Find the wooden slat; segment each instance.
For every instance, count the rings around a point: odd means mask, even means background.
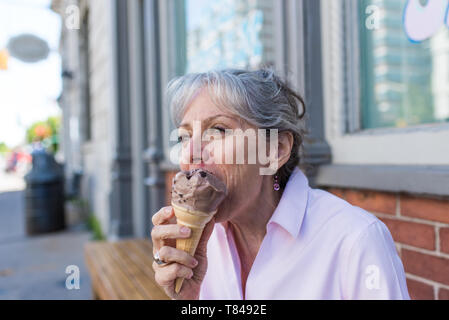
[[[86,263],[91,275],[92,279],[92,283],[95,287],[94,289],[97,293],[101,299],[118,299],[117,290],[109,280],[107,273],[104,269],[103,264],[101,261],[101,257],[97,256],[96,249],[101,243],[90,243],[85,246],[85,253]]]
[[[130,290],[130,288],[124,284],[117,272],[113,262],[108,255],[105,254],[105,249],[110,244],[104,243],[94,243],[89,245],[88,251],[90,255],[89,262],[91,274],[94,275],[94,280],[93,285],[99,286],[100,288],[95,288],[98,294],[101,299],[126,299],[126,292]],[[129,295],[133,298],[139,298],[132,294]],[[102,285],[104,288],[101,290]]]
[[[109,253],[114,257],[116,269],[120,269],[127,279],[133,284],[134,290],[138,291],[141,296],[145,299],[149,299],[151,295],[148,292],[145,286],[152,282],[148,277],[142,278],[140,270],[129,258],[128,255],[121,250],[118,244],[114,244],[114,247],[109,247]]]
[[[102,272],[106,272],[107,282],[111,283],[115,290],[115,294],[117,295],[119,299],[144,299],[136,290],[134,290],[133,286],[119,268],[116,267],[116,264],[112,257],[108,253],[109,244],[101,247],[97,247],[95,251],[99,260],[103,267]]]
[[[148,281],[150,280],[134,261],[129,258],[129,252],[125,251],[118,243],[114,249],[116,250],[116,254],[119,254],[121,258],[120,267],[124,269],[128,276],[146,299],[151,299],[152,294],[151,293],[151,285],[152,281]]]
[[[154,272],[152,268],[153,261],[152,254],[150,259],[148,252],[152,252],[152,248],[150,248],[150,251],[141,251],[139,245],[139,241],[132,242],[124,243],[122,244],[125,250],[127,250],[129,257],[138,267],[142,271],[143,275],[146,279],[151,279],[151,282],[147,282],[146,285],[149,288],[150,296],[149,298],[153,300],[160,299],[169,299],[160,287],[156,283],[154,280]]]
[[[154,272],[152,268],[152,245],[150,241],[145,239],[134,239],[111,243],[105,242],[94,242],[88,243],[85,247],[85,253],[86,263],[91,274],[93,290],[99,299],[169,299],[162,290],[156,283],[154,279]]]
[[[133,282],[133,280],[121,267],[120,257],[115,254],[114,249],[111,245],[101,247],[102,253],[106,255],[109,260],[110,264],[110,269],[114,271],[112,273],[114,276],[114,282],[116,282],[120,288],[120,290],[118,293],[121,299],[126,300],[130,299],[135,300],[141,300],[145,299],[145,297],[139,288]]]

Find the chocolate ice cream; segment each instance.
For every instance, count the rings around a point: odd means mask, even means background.
[[[226,187],[224,183],[213,174],[211,172],[201,169],[197,169],[190,171],[179,171],[173,179],[172,188],[172,203],[191,210],[204,212],[205,213],[214,212],[225,197],[226,195]]]

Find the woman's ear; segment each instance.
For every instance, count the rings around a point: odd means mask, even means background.
[[[270,129],[270,143],[276,143],[277,139],[277,150],[273,150],[271,146],[266,149],[267,155],[269,159],[269,164],[268,168],[261,168],[261,175],[272,175],[277,172],[279,168],[280,168],[289,160],[293,146],[294,142],[294,138],[292,133],[288,131],[277,132],[273,137]],[[277,152],[277,154],[274,153]]]
[[[279,133],[278,140],[278,164],[279,168],[283,166],[289,159],[291,154],[292,146],[293,148],[294,139],[293,134],[289,131],[284,131]]]

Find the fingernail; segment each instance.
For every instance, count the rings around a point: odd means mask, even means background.
[[[188,227],[183,226],[180,230],[182,234],[187,234],[185,235],[189,234],[190,230]]]
[[[193,272],[189,275],[188,279],[191,279],[193,276]]]
[[[197,260],[193,260],[192,262],[192,266],[194,267],[197,266],[198,262]]]

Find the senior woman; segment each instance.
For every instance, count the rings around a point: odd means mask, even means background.
[[[303,127],[305,108],[302,98],[296,93],[270,69],[251,71],[228,69],[188,75],[172,80],[168,88],[168,99],[174,120],[181,133],[183,154],[189,155],[188,159],[181,159],[180,170],[192,170],[200,167],[213,173],[226,184],[227,194],[213,219],[206,225],[194,257],[175,248],[175,238],[189,238],[190,228],[178,226],[171,206],[164,207],[153,216],[152,238],[154,251],[165,264],[153,263],[156,281],[172,299],[409,299],[403,266],[397,254],[393,240],[386,226],[373,215],[325,191],[309,187],[307,178],[299,168],[301,149],[304,136]],[[249,129],[277,129],[277,153],[267,153],[278,168],[274,175],[262,175],[260,170],[268,166],[260,161],[249,163],[249,152],[245,152],[245,163],[226,163],[222,158],[237,151],[243,145],[222,143],[234,137],[226,132],[244,132]],[[178,277],[185,278],[181,291],[176,295],[173,284]],[[212,139],[201,139],[209,129],[219,134]],[[194,143],[201,149],[200,157],[194,158]]]

